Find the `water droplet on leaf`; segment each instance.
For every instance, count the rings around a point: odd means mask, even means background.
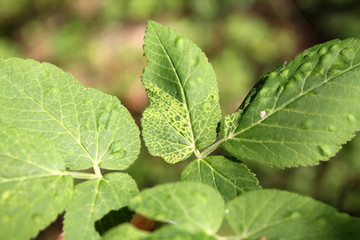
[[[356,122],[356,119],[354,115],[352,114],[348,114],[347,116],[347,120],[352,123]]]
[[[112,143],[109,148],[110,153],[116,158],[123,158],[125,155],[125,151],[123,147],[123,145],[120,141],[116,141]]]
[[[347,61],[349,61],[352,57],[352,51],[348,49],[345,49],[340,52],[340,53],[343,58]]]
[[[318,148],[321,155],[325,157],[329,157],[333,154],[332,153],[330,146],[323,144],[321,145],[319,145]]]
[[[106,112],[100,112],[102,113],[98,114],[97,119],[97,127],[99,130],[105,128],[105,130],[107,126],[106,125],[108,118],[108,113]]]
[[[225,212],[225,214],[229,214],[229,209],[226,209]]]
[[[283,69],[285,70],[281,71],[280,75],[283,77],[287,77],[289,72],[289,70],[287,69]]]
[[[178,47],[181,45],[182,45],[183,41],[184,41],[184,37],[182,36],[181,36],[175,39],[175,46]]]
[[[331,52],[332,51],[336,51],[339,47],[339,45],[338,44],[334,44],[334,45],[330,47]]]
[[[326,53],[327,52],[327,48],[323,47],[321,47],[318,51],[319,54],[322,55]]]
[[[31,217],[32,221],[36,223],[36,224],[40,224],[42,221],[42,219],[40,215],[38,214],[33,214]]]
[[[301,217],[301,214],[299,212],[295,211],[290,214],[290,218],[293,219]]]
[[[301,125],[301,128],[306,129],[304,130],[309,129],[312,127],[313,122],[309,120],[306,120],[308,121],[304,121]]]
[[[190,64],[193,68],[195,68],[199,65],[200,61],[200,58],[198,57],[194,57],[196,58],[191,59]]]
[[[11,193],[10,191],[5,191],[3,192],[1,197],[2,201],[5,201],[10,197]]]
[[[209,111],[212,106],[211,102],[207,101],[203,104],[203,107],[205,111]]]
[[[333,125],[329,125],[328,127],[328,131],[332,132],[335,131],[336,127]]]

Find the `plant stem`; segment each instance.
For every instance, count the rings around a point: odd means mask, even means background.
[[[60,172],[59,175],[69,175],[75,178],[80,179],[94,179],[99,177],[95,174],[91,173],[78,172],[64,171],[65,172]]]
[[[98,165],[94,164],[93,167],[95,174],[98,178],[102,178],[101,170],[100,169]]]
[[[202,152],[201,153],[198,158],[203,158],[210,154],[211,153],[218,148],[219,145],[225,141],[232,138],[231,134],[230,136],[229,136],[225,138],[223,138],[217,141],[211,145]]]

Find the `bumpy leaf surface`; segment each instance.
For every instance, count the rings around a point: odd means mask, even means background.
[[[111,211],[120,209],[127,205],[131,197],[138,192],[136,184],[134,180],[129,175],[121,173],[110,173],[101,178],[89,180],[80,184],[76,185],[73,198],[68,207],[65,215],[64,230],[66,239],[88,240],[95,239],[101,239],[100,235],[95,228],[95,222]]]
[[[16,129],[8,127],[4,124],[0,124],[0,227],[0,238],[5,239],[29,239],[35,237],[39,231],[48,225],[64,210],[71,198],[73,186],[72,177],[62,175],[65,165],[64,161],[58,153],[52,143],[41,137]]]
[[[202,158],[195,160],[186,167],[181,174],[181,181],[198,181],[207,184],[216,188],[226,201],[228,201],[234,198],[244,192],[260,189],[259,183],[253,172],[252,174],[245,165],[238,161],[233,161],[223,156],[212,156],[208,157]]]
[[[221,224],[224,212],[224,201],[216,190],[209,186],[200,183],[192,182],[179,182],[176,183],[160,185],[153,188],[144,190],[138,195],[131,200],[129,207],[133,209],[136,212],[146,217],[175,224],[190,224],[200,230],[210,235],[215,233],[217,231]]]
[[[0,59],[0,121],[19,128],[30,131],[52,140],[63,157],[68,168],[73,169],[86,169],[95,165],[109,169],[126,169],[136,158],[140,148],[139,131],[128,111],[122,106],[117,98],[90,88],[85,88],[73,77],[60,69],[48,63],[41,63],[34,61],[11,58],[9,59]]]
[[[124,239],[129,240],[156,240],[160,239],[173,240],[215,240],[216,238],[208,235],[204,232],[198,229],[195,229],[192,227],[181,225],[168,225],[161,228],[151,233],[143,231],[137,229],[133,226],[129,224],[123,224],[111,230],[104,235],[104,240],[120,240]]]
[[[225,218],[238,236],[236,239],[259,239],[263,238],[268,240],[277,239],[300,239],[304,240],[343,239],[353,240],[360,236],[360,219],[350,217],[348,215],[339,213],[336,209],[308,197],[304,197],[294,193],[276,190],[260,190],[246,193],[230,202],[227,206]]]
[[[354,131],[360,130],[360,41],[356,39],[349,39],[345,41],[335,40],[313,47],[305,51],[288,64],[268,74],[255,86],[237,112],[225,118],[225,141],[222,145],[226,150],[240,158],[258,161],[265,164],[282,168],[287,167],[314,165],[320,160],[327,160],[337,152],[343,144],[354,136]]]
[[[206,147],[216,139],[216,128],[221,116],[217,84],[215,74],[204,53],[193,43],[178,33],[153,21],[149,21],[147,26],[144,49],[147,60],[147,65],[141,78],[149,97],[150,105],[143,114],[142,124],[144,141],[151,154],[163,157],[167,162],[174,163],[185,159],[198,149]]]

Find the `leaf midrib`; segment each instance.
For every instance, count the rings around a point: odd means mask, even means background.
[[[45,107],[38,101],[29,94],[28,94],[26,90],[21,88],[15,83],[12,81],[8,74],[3,74],[7,76],[8,77],[4,79],[6,79],[21,92],[25,95],[32,101],[39,106],[51,117],[70,135],[77,145],[81,146],[80,147],[88,157],[93,163],[96,163],[95,159],[94,159],[80,141],[77,140],[77,139],[72,132],[68,129],[66,125],[62,124],[59,119],[58,119]]]
[[[236,133],[232,134],[233,135],[226,140],[233,140],[231,139],[239,135],[256,126],[264,121],[268,118],[286,107],[290,104],[302,97],[310,93],[318,88],[319,88],[335,79],[336,78],[360,66],[360,63],[359,63],[345,70],[337,75],[332,77],[327,80],[303,93],[296,96],[289,100],[281,106],[275,110],[269,113],[265,118],[261,119],[258,121],[247,127]]]
[[[175,66],[173,61],[164,45],[161,40],[158,34],[154,28],[151,24],[148,25],[151,26],[151,27],[154,33],[166,55],[166,56],[168,59],[176,76],[178,83],[178,84],[180,87],[183,100],[184,104],[185,102],[186,111],[188,119],[189,122],[188,122],[191,132],[193,144],[193,151],[195,152],[197,149],[195,143],[194,131],[192,127],[192,121],[191,116],[189,110],[189,104],[186,97],[183,85],[181,83],[180,77]]]
[[[224,175],[218,171],[209,163],[202,158],[199,158],[198,160],[206,164],[210,168],[212,172],[214,172],[220,176],[236,188],[242,192],[244,192],[244,189],[241,188],[235,184]],[[240,178],[242,180],[248,181],[248,179]],[[220,189],[217,186],[218,190]],[[215,179],[214,180],[215,182]]]

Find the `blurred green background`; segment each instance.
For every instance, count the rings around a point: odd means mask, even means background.
[[[138,123],[148,103],[140,78],[145,64],[142,48],[146,21],[152,19],[177,30],[199,45],[207,55],[217,74],[220,92],[220,99],[223,115],[234,112],[255,82],[267,72],[283,62],[288,61],[308,47],[335,38],[360,37],[360,1],[355,0],[190,0],[33,0],[0,0],[0,57],[16,56],[50,62],[69,72],[85,85],[97,88],[117,96],[130,111]],[[358,137],[342,148],[339,154],[330,161],[322,163],[317,167],[279,170],[261,166],[255,163],[245,162],[257,175],[263,187],[286,189],[316,198],[354,216],[360,216],[360,138]],[[161,183],[179,180],[179,173],[188,162],[172,165],[166,164],[162,159],[150,157],[143,146],[139,158],[128,171],[137,181],[140,189]]]

